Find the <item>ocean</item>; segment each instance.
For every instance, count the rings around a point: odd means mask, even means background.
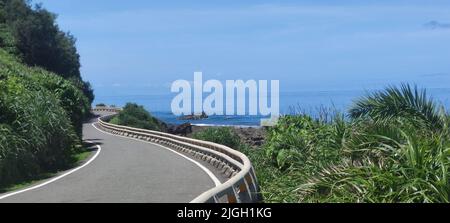
[[[329,112],[338,111],[344,113],[351,107],[353,101],[365,95],[368,92],[364,90],[333,90],[329,91],[302,91],[280,92],[280,114],[300,113],[305,113],[317,117],[325,110]],[[94,104],[101,103],[123,107],[128,101],[142,105],[156,117],[168,123],[175,124],[181,124],[188,121],[183,120],[179,120],[176,116],[172,114],[170,107],[172,99],[177,94],[129,95],[125,94],[121,95],[120,92],[114,92],[114,95],[103,94],[97,95]],[[247,115],[241,116],[236,115],[228,116],[219,116],[215,115],[203,120],[189,120],[193,125],[206,126],[259,126],[262,116],[258,115],[254,116]],[[427,94],[450,110],[450,88],[432,88],[427,90]]]

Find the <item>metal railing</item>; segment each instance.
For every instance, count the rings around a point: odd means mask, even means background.
[[[122,110],[121,108],[109,107],[98,106],[93,109],[92,110],[92,111],[97,112],[111,112],[116,113],[121,111]]]
[[[229,180],[205,192],[190,202],[192,203],[250,203],[261,202],[262,198],[259,192],[259,187],[254,170],[248,157],[242,153],[226,146],[215,143],[179,136],[161,132],[130,127],[112,124],[107,122],[116,114],[112,114],[98,118],[98,127],[113,134],[134,138],[159,144],[169,148],[191,156],[197,159],[202,160],[211,165],[215,168]],[[96,108],[92,111],[100,111],[117,112],[121,109],[112,110],[103,108],[99,109]]]

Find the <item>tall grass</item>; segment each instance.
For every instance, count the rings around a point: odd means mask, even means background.
[[[193,134],[192,137],[197,139],[214,142],[220,144],[225,145],[231,148],[234,148],[239,149],[241,145],[241,142],[239,136],[229,127],[220,127],[216,128],[208,128],[201,131]]]
[[[77,89],[70,86],[70,82],[38,68],[30,68],[21,64],[2,50],[0,50],[0,187],[12,183],[35,176],[45,171],[51,171],[63,167],[69,163],[70,156],[80,142],[81,129],[79,125],[87,112],[88,107],[84,98]]]

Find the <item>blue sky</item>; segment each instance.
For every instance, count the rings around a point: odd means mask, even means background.
[[[58,23],[63,30],[71,32],[78,39],[77,44],[81,57],[83,77],[93,84],[97,94],[108,95],[170,93],[170,83],[178,79],[192,80],[194,71],[203,71],[206,79],[279,79],[282,91],[362,89],[378,88],[392,83],[413,82],[425,87],[450,87],[450,1],[389,1],[385,0],[371,1],[311,1],[210,1],[153,1],[139,0],[129,1],[107,0],[41,0],[45,8],[58,14]]]

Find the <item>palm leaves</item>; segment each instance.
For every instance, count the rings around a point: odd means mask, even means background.
[[[442,117],[439,113],[437,106],[432,99],[427,97],[426,90],[419,90],[416,86],[412,87],[407,84],[402,84],[400,88],[394,87],[388,87],[383,91],[379,91],[368,95],[356,101],[353,106],[349,111],[350,117],[354,119],[361,118],[370,118],[376,122],[390,122],[400,118],[405,118],[411,121],[417,120],[424,121],[431,129],[441,129],[443,126]]]

